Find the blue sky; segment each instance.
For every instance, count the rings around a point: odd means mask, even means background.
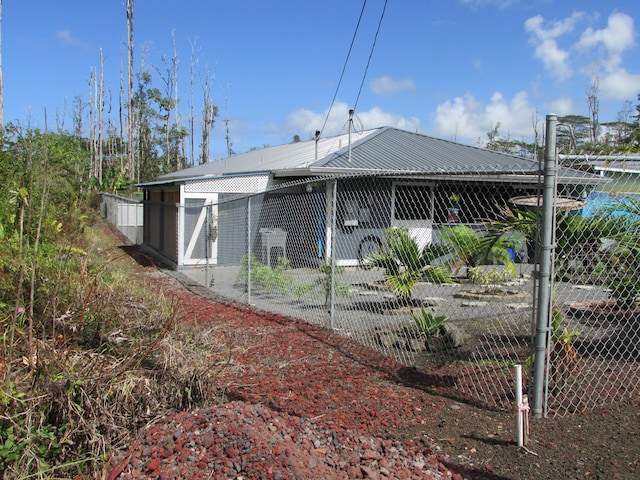
[[[224,120],[227,116],[234,150],[240,153],[256,147],[289,143],[295,134],[306,140],[318,129],[326,136],[345,132],[349,108],[356,107],[356,128],[371,128],[388,125],[469,144],[487,141],[487,133],[499,123],[503,138],[532,140],[535,122],[541,127],[547,113],[588,115],[587,92],[597,80],[601,122],[614,121],[629,101],[635,107],[640,89],[639,0],[446,0],[388,0],[367,0],[339,90],[338,85],[363,5],[364,0],[327,0],[323,2],[226,0],[135,0],[136,72],[143,62],[153,76],[155,86],[162,87],[158,72],[167,71],[162,59],[172,58],[172,31],[179,59],[180,114],[186,119],[189,109],[189,66],[196,59],[198,78],[208,74],[212,80],[211,95],[221,112],[213,131],[212,158],[226,156]],[[2,4],[2,59],[4,79],[4,120],[44,128],[45,110],[50,130],[59,125],[71,131],[73,98],[79,95],[88,100],[91,70],[99,67],[100,48],[104,57],[104,76],[111,95],[111,116],[117,124],[121,61],[126,70],[126,22],[124,0],[10,0]],[[195,82],[196,116],[203,88]]]

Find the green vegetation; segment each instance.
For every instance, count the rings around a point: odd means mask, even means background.
[[[260,288],[264,294],[277,293],[283,295],[292,292],[295,294],[302,293],[293,282],[291,277],[284,273],[291,270],[290,261],[283,257],[278,257],[277,265],[273,268],[258,261],[254,254],[249,257],[245,255],[242,262],[240,271],[236,280],[237,282],[246,284],[249,280],[249,268],[251,275],[251,284]]]
[[[433,265],[434,261],[450,253],[451,249],[447,245],[429,243],[421,249],[415,240],[410,235],[406,228],[390,228],[385,230],[385,245],[382,250],[370,254],[364,260],[364,264],[370,267],[381,268],[385,270],[385,280],[397,296],[400,303],[406,305],[411,303],[413,293],[419,281],[429,281],[441,283],[452,283],[449,270],[443,265]]]
[[[421,333],[427,336],[438,336],[442,334],[445,325],[449,318],[445,315],[436,315],[422,307],[419,313],[412,312],[411,315]]]
[[[491,285],[504,283],[515,280],[517,277],[517,270],[515,274],[512,268],[503,267],[499,268],[486,270],[481,267],[468,267],[468,277],[474,284],[483,285]]]
[[[277,265],[273,267],[261,263],[253,254],[250,258],[250,266],[248,261],[249,257],[245,255],[243,258],[240,271],[236,279],[236,283],[249,284],[249,267],[251,274],[251,285],[260,289],[262,294],[271,294],[288,295],[298,300],[305,298],[313,300],[320,296],[324,297],[324,306],[328,305],[331,293],[332,283],[330,279],[334,278],[333,285],[335,295],[350,298],[350,286],[339,282],[336,278],[345,271],[343,266],[334,266],[333,275],[330,262],[321,262],[318,271],[321,275],[311,283],[299,282],[286,272],[291,270],[290,261],[283,257],[278,257]]]
[[[515,276],[517,276],[517,270],[511,258],[510,248],[514,249],[519,247],[524,242],[524,238],[512,232],[502,232],[498,235],[482,235],[465,225],[459,225],[454,227],[443,227],[440,233],[440,241],[449,247],[452,253],[449,263],[454,276],[458,274],[463,266],[474,267],[496,263],[500,263]]]
[[[602,237],[611,241],[610,247],[604,249],[599,261],[603,262],[603,276],[605,284],[610,288],[611,294],[622,308],[629,308],[637,302],[640,291],[640,238],[638,233],[640,229],[640,200],[622,196],[620,199],[607,205],[589,223],[590,230],[598,232]]]
[[[21,129],[10,125],[6,128],[4,149],[0,153],[0,405],[0,470],[2,478],[88,478],[101,471],[111,452],[129,442],[150,419],[171,410],[194,407],[221,397],[219,381],[207,360],[214,349],[226,349],[217,338],[222,336],[198,327],[177,326],[172,300],[142,286],[131,263],[121,249],[108,242],[97,217],[95,192],[90,188],[92,173],[86,141],[70,135]]]

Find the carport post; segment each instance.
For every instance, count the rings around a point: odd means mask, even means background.
[[[549,324],[551,296],[551,268],[554,234],[554,201],[556,193],[556,174],[557,170],[556,137],[557,116],[553,113],[546,116],[546,135],[544,165],[544,183],[542,207],[542,220],[539,250],[539,267],[537,287],[538,299],[536,319],[535,350],[535,356],[533,378],[533,390],[532,413],[534,417],[540,418],[542,414],[543,395],[545,379],[545,366],[547,342],[550,328]]]

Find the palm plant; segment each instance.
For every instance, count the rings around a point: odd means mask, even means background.
[[[508,269],[517,275],[517,271],[511,257],[510,249],[516,248],[525,241],[523,236],[512,231],[489,230],[488,234],[480,235],[471,228],[465,225],[459,225],[454,227],[444,227],[440,232],[441,241],[451,249],[452,255],[449,261],[454,275],[458,275],[463,266],[475,267],[479,265],[490,264],[496,262],[502,263]]]
[[[385,269],[385,281],[391,288],[401,303],[405,305],[410,304],[417,283],[422,280],[428,280],[441,283],[451,283],[451,276],[445,265],[431,265],[435,260],[450,253],[450,247],[440,244],[428,244],[421,248],[405,227],[395,228],[385,229],[385,247],[378,251],[370,254],[365,258],[364,262],[367,266]]]

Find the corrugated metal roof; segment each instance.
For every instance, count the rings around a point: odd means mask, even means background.
[[[311,140],[254,150],[227,158],[160,176],[157,181],[185,179],[203,176],[232,174],[298,168],[305,168],[314,162],[346,147],[349,141],[349,133],[337,136],[320,138],[317,143],[318,154],[316,159],[316,140]],[[374,129],[358,132],[351,132],[351,138],[352,144],[370,135],[380,129]]]
[[[538,172],[539,162],[494,151],[456,143],[402,130],[387,127],[357,144],[352,145],[350,157],[349,152],[344,149],[314,164],[315,167],[358,169],[391,171],[396,170],[426,174],[437,174],[476,173],[481,174]]]
[[[154,182],[145,185],[194,180],[201,177],[246,174],[261,172],[266,173],[270,172],[277,176],[317,175],[342,172],[395,172],[405,174],[417,174],[429,176],[454,175],[479,175],[496,178],[501,177],[505,181],[510,177],[527,177],[540,174],[541,162],[495,151],[474,147],[390,127],[385,127],[318,139],[316,156],[316,140],[264,148],[161,176]],[[560,166],[558,177],[582,183],[597,181],[597,176]]]

